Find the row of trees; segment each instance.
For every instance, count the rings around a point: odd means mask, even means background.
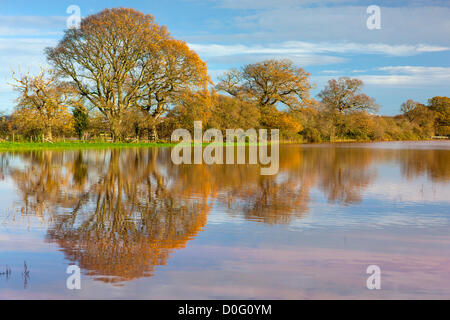
[[[12,115],[0,120],[0,134],[5,139],[52,140],[56,137],[77,137],[81,139],[96,139],[108,137],[115,141],[124,140],[169,140],[174,128],[192,129],[193,121],[202,120],[205,128],[279,128],[284,139],[316,142],[343,139],[379,140],[386,139],[417,139],[440,135],[450,135],[450,99],[445,97],[432,98],[428,107],[408,100],[402,107],[403,114],[397,117],[380,117],[372,114],[379,109],[376,101],[362,92],[363,83],[360,79],[343,78],[330,80],[315,100],[310,97],[311,84],[308,73],[288,60],[269,60],[245,66],[239,70],[232,70],[225,74],[215,86],[208,77],[206,64],[182,41],[173,38],[165,27],[157,24],[153,17],[131,9],[120,8],[106,10],[83,19],[79,29],[69,29],[56,47],[45,49],[51,69],[41,71],[37,76],[13,73],[13,85],[18,94],[17,105]]]

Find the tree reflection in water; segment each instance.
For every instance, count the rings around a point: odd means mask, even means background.
[[[35,152],[22,156],[28,163],[23,170],[15,169],[12,176],[20,191],[26,212],[34,211],[41,219],[47,210],[51,216],[47,237],[48,241],[57,243],[70,261],[75,263],[85,270],[88,275],[92,275],[105,282],[119,282],[152,275],[155,265],[165,265],[171,251],[184,247],[206,224],[206,218],[209,208],[205,198],[193,198],[181,197],[170,189],[169,179],[160,173],[156,162],[158,149],[151,150],[114,150],[98,152]]]
[[[277,176],[260,176],[260,167],[251,165],[172,165],[169,149],[137,149],[89,151],[45,151],[22,153],[18,155],[22,165],[9,168],[9,158],[18,156],[10,154],[1,156],[0,175],[11,175],[21,197],[20,210],[26,214],[33,214],[48,225],[47,240],[60,246],[68,259],[101,281],[116,283],[152,275],[156,266],[165,265],[172,251],[182,248],[205,227],[208,214],[215,203],[223,203],[231,215],[236,214],[249,220],[273,224],[286,224],[309,213],[311,188],[320,189],[329,201],[349,205],[362,200],[364,190],[373,183],[377,176],[375,163],[396,161],[400,163],[403,175],[408,178],[426,173],[433,181],[446,181],[450,179],[450,150],[397,150],[362,148],[345,148],[332,146],[303,147],[287,145],[280,149],[280,170]]]

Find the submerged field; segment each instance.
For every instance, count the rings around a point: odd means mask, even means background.
[[[427,142],[407,142],[280,146],[280,170],[277,176],[260,176],[260,165],[174,165],[168,148],[103,148],[106,144],[93,144],[97,149],[0,152],[0,299],[30,298],[37,299],[77,298],[146,299],[381,299],[450,299],[450,199],[450,141]],[[77,265],[81,270],[82,290],[70,291],[66,287],[68,265]],[[368,267],[373,265],[381,269],[381,290],[369,290],[366,286]],[[24,264],[30,275],[24,278]]]

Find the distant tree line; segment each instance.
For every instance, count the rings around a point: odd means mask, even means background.
[[[400,140],[425,139],[437,135],[450,137],[450,97],[433,97],[426,106],[408,99],[401,107],[402,114],[392,117],[374,115],[379,107],[375,100],[362,92],[363,81],[345,77],[331,80],[315,99],[310,96],[311,85],[308,73],[288,60],[269,60],[247,65],[238,70],[231,70],[221,77],[215,86],[209,78],[205,62],[183,42],[172,37],[165,26],[158,25],[153,17],[131,9],[107,9],[83,19],[80,28],[66,30],[63,38],[55,48],[46,48],[46,55],[51,68],[42,70],[37,76],[13,73],[13,87],[18,92],[17,104],[11,116],[0,115],[0,138],[4,140],[27,141],[52,141],[63,138],[86,140],[139,141],[169,141],[172,131],[178,128],[193,129],[193,121],[202,121],[204,128],[233,129],[263,128],[279,129],[283,140],[313,142],[344,140]]]

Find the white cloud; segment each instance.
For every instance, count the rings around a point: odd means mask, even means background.
[[[57,41],[53,39],[41,38],[34,38],[4,39],[0,38],[0,59],[2,63],[0,66],[0,76],[2,76],[6,73],[10,74],[11,68],[18,68],[20,65],[24,70],[29,69],[32,71],[37,70],[42,66],[46,64],[44,50],[47,47],[56,45]]]
[[[334,4],[356,2],[359,0],[279,0],[275,1],[271,0],[212,0],[215,2],[222,8],[235,9],[267,9],[285,7],[291,7],[314,4],[323,6],[329,4]]]
[[[446,87],[450,86],[450,68],[444,67],[409,66],[388,66],[379,68],[375,70],[388,73],[389,74],[377,75],[363,75],[359,77],[367,84],[382,86],[421,86],[419,87],[428,86],[442,86]]]
[[[326,53],[332,53],[332,51],[327,51],[319,45],[303,42],[287,42],[279,44],[255,45],[232,44],[234,45],[208,44],[188,44],[194,50],[204,59],[210,63],[219,64],[238,64],[240,65],[270,59],[291,59],[295,64],[303,66],[314,65],[324,65],[341,63],[346,61],[346,58],[331,55]]]
[[[423,85],[423,80],[415,76],[399,75],[364,75],[358,77],[366,83],[366,84],[384,86],[402,86]]]
[[[232,2],[237,6],[247,9],[258,9],[249,11],[239,11],[239,15],[227,21],[221,20],[225,25],[223,29],[223,38],[226,39],[226,33],[232,34],[228,40],[237,34],[246,42],[299,40],[306,41],[341,41],[365,43],[431,43],[446,46],[450,45],[450,19],[450,6],[433,6],[417,2],[423,6],[408,6],[389,7],[381,6],[381,30],[368,30],[366,24],[368,16],[367,11],[367,6],[359,5],[345,6],[338,3],[333,6],[325,7],[321,6],[303,7],[286,5],[290,2],[285,0],[281,2],[272,0],[272,8],[265,6],[266,1],[259,5],[254,1],[246,1]],[[436,2],[437,5],[443,2]]]
[[[248,10],[280,8],[280,7],[287,8],[306,6],[311,6],[311,5],[323,7],[333,5],[348,6],[356,3],[360,5],[369,5],[376,4],[382,6],[386,5],[391,6],[398,6],[402,4],[402,2],[389,0],[385,1],[379,1],[375,4],[373,0],[279,0],[275,1],[271,0],[211,0],[209,1],[217,3],[219,7],[230,9],[235,9],[240,10],[244,9]],[[447,4],[446,0],[407,0],[408,6],[442,6]]]
[[[325,74],[337,74],[341,71],[337,70],[323,70],[321,71],[320,72],[320,73]]]
[[[209,57],[207,56],[201,55],[202,58],[210,64],[216,64],[234,66],[232,65],[237,65],[241,66],[247,64],[254,63],[265,60],[272,59],[289,59],[299,66],[321,65],[325,65],[343,63],[347,59],[338,57],[325,55],[301,54],[254,54],[235,55],[225,56],[213,56]]]
[[[424,44],[414,45],[391,45],[380,43],[367,44],[357,43],[344,43],[321,42],[317,43],[298,41],[288,41],[280,43],[271,43],[264,45],[253,45],[233,44],[229,45],[215,44],[189,44],[189,46],[203,56],[208,57],[223,57],[232,56],[255,55],[288,56],[308,56],[324,54],[381,54],[393,56],[407,56],[416,55],[425,52],[430,52],[449,51],[450,47],[425,45]]]
[[[0,105],[0,111],[6,111],[10,112],[14,104],[15,96],[13,88],[8,84],[12,82],[11,75],[12,68],[17,71],[20,68],[24,72],[37,73],[42,65],[43,67],[47,66],[44,50],[46,47],[56,45],[57,41],[55,39],[41,38],[15,38],[17,39],[0,38],[0,61],[3,61],[0,65],[0,101],[3,101]]]
[[[62,35],[63,31],[66,27],[66,21],[67,17],[59,16],[0,16],[0,36],[39,36]]]
[[[356,77],[364,81],[365,85],[369,88],[387,88],[410,89],[414,91],[418,89],[427,89],[425,90],[435,89],[440,92],[444,91],[441,95],[450,90],[450,67],[406,66],[387,66],[366,70],[353,70],[349,71],[341,70],[332,70],[333,72],[329,72],[323,71],[318,74],[322,75],[313,74],[311,79],[321,87],[325,85],[330,78],[338,78],[344,76]]]
[[[383,67],[377,68],[377,70],[390,72],[391,73],[417,74],[423,75],[427,75],[431,74],[445,76],[450,76],[450,68],[446,67],[438,67],[418,66],[385,66],[387,67]]]

